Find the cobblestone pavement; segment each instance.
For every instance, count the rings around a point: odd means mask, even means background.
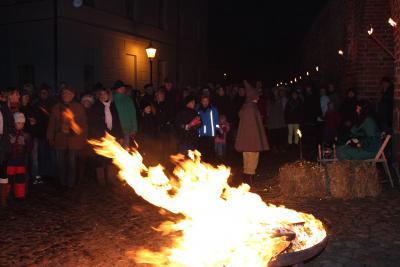
[[[130,188],[105,188],[82,185],[72,192],[61,192],[49,186],[34,191],[24,203],[12,203],[8,209],[0,211],[0,266],[136,266],[129,258],[129,251],[144,246],[153,250],[169,241],[156,234],[152,227],[156,227],[164,219],[155,208],[135,196]],[[341,201],[330,199],[307,200],[303,199],[292,200],[282,199],[279,195],[279,189],[275,179],[270,178],[275,172],[271,169],[265,168],[265,175],[258,177],[257,189],[266,201],[276,204],[283,204],[289,208],[313,214],[324,222],[329,234],[329,243],[324,252],[305,266],[400,266],[400,192],[396,189],[385,189],[380,198],[346,201]]]

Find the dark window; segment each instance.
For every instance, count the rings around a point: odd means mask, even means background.
[[[125,0],[126,15],[128,19],[135,20],[135,0]]]
[[[27,83],[34,84],[34,68],[32,65],[28,65],[19,65],[18,68],[18,77],[19,85],[22,86],[22,85]]]

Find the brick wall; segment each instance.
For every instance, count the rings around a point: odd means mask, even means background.
[[[395,147],[397,154],[397,158],[399,162],[400,158],[400,126],[400,30],[399,26],[393,29],[394,49],[395,60],[394,69],[395,95],[394,116],[394,137],[396,141],[397,145]],[[400,0],[391,0],[391,17],[398,22],[400,21]]]
[[[352,87],[357,88],[361,96],[372,99],[376,99],[379,95],[379,81],[384,76],[394,76],[394,60],[368,36],[367,31],[371,26],[374,28],[374,36],[381,41],[383,45],[391,51],[394,49],[392,30],[387,21],[391,13],[391,0],[332,0],[322,12],[312,28],[305,42],[304,54],[305,56],[305,65],[310,64],[310,57],[315,65],[320,65],[322,71],[322,76],[328,82],[334,80],[342,90]],[[338,49],[343,49],[345,54],[343,58],[338,55]]]

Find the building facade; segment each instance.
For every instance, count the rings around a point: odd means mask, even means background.
[[[0,86],[19,85],[29,82],[37,85],[44,82],[54,86],[65,80],[79,91],[89,90],[97,81],[109,88],[116,79],[120,79],[136,88],[140,88],[150,82],[150,64],[145,50],[150,42],[157,50],[156,57],[153,61],[153,84],[159,86],[166,77],[180,85],[197,84],[205,79],[207,62],[206,39],[207,8],[206,1],[195,0],[29,0],[6,0],[0,2],[0,34],[4,38],[0,44]]]
[[[326,77],[324,82],[334,82],[343,91],[349,88],[357,89],[361,97],[376,101],[381,95],[380,81],[382,77],[387,76],[392,78],[395,86],[394,95],[394,123],[394,136],[397,144],[395,148],[398,161],[400,161],[400,0],[331,0],[315,22],[305,42],[303,52],[303,67],[319,65],[322,73],[321,77]],[[392,27],[388,22],[390,17],[399,25]],[[343,50],[343,56],[338,55],[339,48]],[[373,28],[372,37],[367,33]]]

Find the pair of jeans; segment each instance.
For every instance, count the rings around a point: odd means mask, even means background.
[[[57,171],[58,177],[60,181],[61,186],[66,187],[73,188],[75,185],[77,173],[77,169],[76,166],[77,164],[76,159],[78,154],[78,150],[64,149],[62,150],[56,150],[57,167]]]

